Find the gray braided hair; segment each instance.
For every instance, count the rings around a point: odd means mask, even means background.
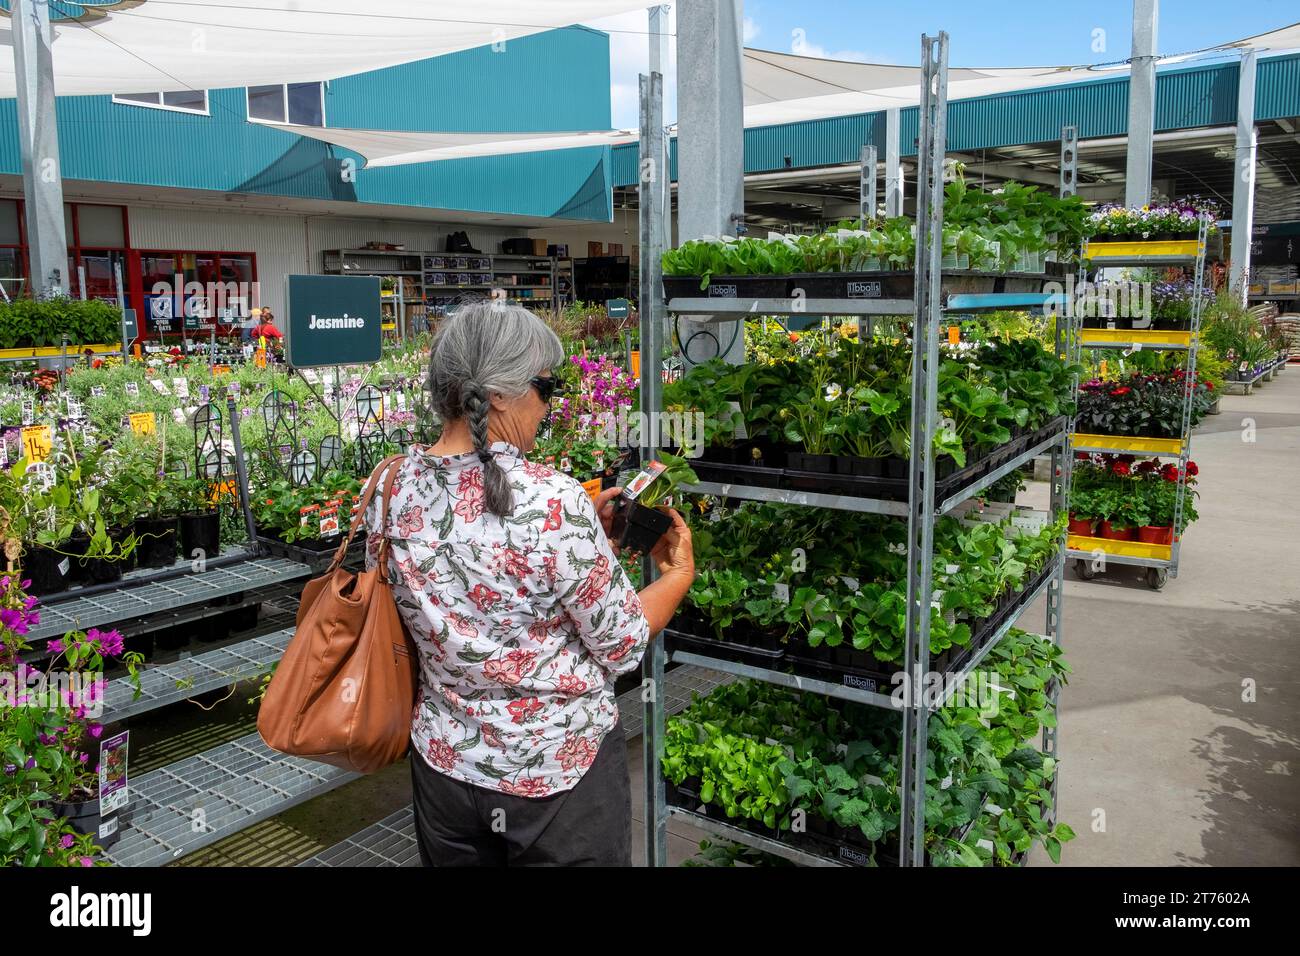
[[[466,417],[474,448],[484,466],[485,510],[502,517],[513,510],[513,496],[504,471],[488,449],[490,397],[494,393],[513,399],[528,391],[531,379],[563,363],[565,351],[557,335],[537,316],[523,307],[497,301],[481,301],[466,304],[441,322],[433,344],[428,379],[432,406],[445,421]]]

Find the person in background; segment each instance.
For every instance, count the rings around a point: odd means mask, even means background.
[[[270,308],[262,308],[261,313],[261,321],[252,329],[252,340],[256,343],[260,338],[264,337],[269,340],[279,340],[283,339],[283,334],[274,323],[274,317]]]
[[[250,343],[253,338],[253,329],[260,323],[263,310],[259,307],[255,307],[250,312],[248,320],[241,323],[241,332],[240,337],[242,343]]]

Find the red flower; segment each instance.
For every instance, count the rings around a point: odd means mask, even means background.
[[[414,505],[402,509],[398,516],[397,527],[405,536],[423,530],[424,526],[422,516],[422,506]]]
[[[461,761],[461,755],[447,741],[437,740],[430,740],[428,748],[428,760],[434,766],[444,771],[451,771],[457,763]]]
[[[525,778],[516,782],[512,782],[504,779],[499,781],[498,788],[509,795],[527,797],[543,797],[549,792],[550,788],[543,780],[535,778]]]
[[[463,496],[474,489],[483,490],[483,478],[482,469],[477,467],[468,469],[461,473],[458,483],[457,492]]]
[[[1126,386],[1120,386],[1110,391],[1110,395],[1113,397],[1120,397],[1129,393],[1132,390]]]
[[[461,517],[467,524],[472,523],[480,517],[484,510],[484,497],[482,489],[470,487],[466,491],[464,496],[453,508],[454,513]]]
[[[570,771],[578,767],[589,767],[595,759],[598,749],[597,745],[587,738],[570,736],[557,752],[557,758],[560,762],[563,770]]]
[[[474,602],[480,613],[485,613],[492,608],[501,597],[501,593],[493,590],[486,585],[480,582],[469,592],[468,597]]]
[[[1161,476],[1166,480],[1172,482],[1177,482],[1179,475],[1179,470],[1177,466],[1173,464],[1166,464],[1161,470]]]
[[[1113,472],[1119,476],[1126,476],[1130,475],[1131,468],[1128,462],[1120,460],[1115,462],[1112,467]]]
[[[1186,472],[1188,476],[1194,477],[1199,474],[1199,469],[1194,461],[1188,461],[1186,468]]]
[[[1159,462],[1155,458],[1141,462],[1136,469],[1139,474],[1149,474],[1156,471],[1159,466]]]
[[[523,724],[532,721],[544,709],[542,704],[536,697],[528,697],[512,701],[506,706],[512,717],[512,722],[516,724]]]
[[[1208,391],[1209,390],[1213,390],[1214,386],[1212,382],[1207,381],[1204,383]]]

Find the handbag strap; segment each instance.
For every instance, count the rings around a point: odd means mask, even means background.
[[[387,584],[387,571],[390,540],[387,534],[389,507],[391,492],[398,469],[397,467],[390,467],[385,475],[382,492],[381,505],[381,543],[377,555],[377,567],[379,574],[379,583]],[[404,455],[393,456],[389,461],[405,459]]]
[[[325,573],[332,574],[342,562],[347,551],[358,529],[364,522],[364,516],[374,496],[381,476],[387,470],[389,475],[384,487],[381,522],[381,535],[387,529],[388,497],[396,471],[390,467],[395,463],[401,461],[406,455],[398,454],[389,457],[380,462],[369,477],[348,534],[340,544],[329,567]],[[383,566],[385,562],[380,560],[381,580],[386,580],[386,570]],[[381,547],[384,551],[382,557],[386,558],[387,539],[385,534]]]

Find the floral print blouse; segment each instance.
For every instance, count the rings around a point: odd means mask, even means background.
[[[612,677],[636,669],[648,642],[648,625],[638,597],[601,528],[592,500],[574,479],[547,466],[528,462],[515,446],[500,441],[489,446],[514,491],[514,511],[503,520],[485,510],[483,466],[476,453],[435,457],[419,446],[411,446],[394,481],[389,514],[389,578],[399,609],[420,652],[421,680],[412,726],[412,744],[432,768],[464,782],[519,796],[539,797],[574,788],[618,719]],[[368,568],[378,561],[379,496],[366,513]]]

